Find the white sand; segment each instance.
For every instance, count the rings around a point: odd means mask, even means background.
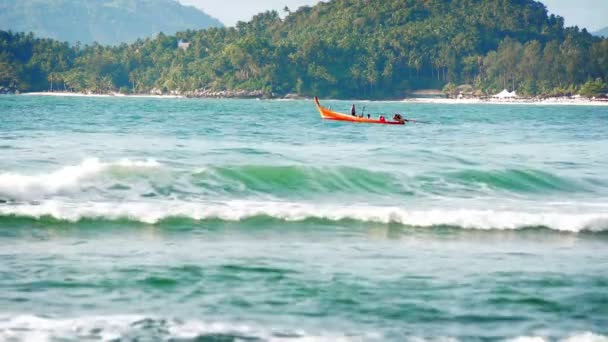
[[[113,97],[136,98],[184,98],[184,96],[176,95],[127,95],[119,93],[105,94],[89,94],[69,92],[32,92],[28,93],[23,93],[20,95],[35,96],[45,96],[68,97]]]
[[[416,103],[439,104],[482,104],[505,105],[567,105],[590,106],[608,106],[608,100],[594,100],[580,97],[582,98],[549,98],[541,100],[537,99],[480,99],[476,98],[468,99],[423,98],[410,98],[395,102]],[[161,98],[168,99],[185,98],[185,96],[177,95],[127,95],[118,93],[108,94],[90,94],[67,92],[33,92],[31,93],[23,93],[20,95],[39,96],[81,97],[113,97],[136,98]],[[357,100],[357,102],[372,102],[367,100]],[[379,101],[382,102],[393,102],[395,101]],[[284,99],[276,99],[279,100],[286,100]]]
[[[411,99],[405,99],[401,102],[412,103],[448,104],[486,104],[509,105],[569,105],[592,106],[608,106],[608,101],[598,100],[593,100],[585,98],[549,98],[541,100],[537,99],[452,99],[430,98],[413,98]]]

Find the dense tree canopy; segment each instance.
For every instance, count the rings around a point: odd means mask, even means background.
[[[603,89],[608,78],[608,40],[599,38],[575,27],[565,28],[563,18],[548,15],[544,4],[530,0],[334,0],[292,12],[287,8],[283,19],[274,11],[259,14],[248,22],[240,22],[234,27],[181,32],[174,36],[161,34],[154,38],[114,47],[94,45],[78,47],[26,35],[3,32],[0,36],[0,84],[12,84],[23,90],[49,89],[51,80],[56,87],[79,91],[105,92],[118,90],[141,93],[155,89],[185,92],[198,89],[217,90],[261,90],[268,94],[294,93],[342,98],[349,97],[381,98],[402,96],[408,91],[425,88],[440,89],[447,85],[468,84],[476,89],[491,92],[509,88],[526,95],[577,93],[584,84],[587,90]],[[189,48],[178,48],[178,41],[189,41]]]

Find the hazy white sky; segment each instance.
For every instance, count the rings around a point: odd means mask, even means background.
[[[550,12],[557,14],[565,18],[566,26],[572,26],[577,25],[581,28],[586,28],[590,31],[593,32],[608,26],[608,0],[543,0],[542,2],[546,5]]]
[[[319,0],[178,0],[183,4],[192,5],[198,7],[221,21],[226,25],[231,26],[235,25],[237,21],[248,21],[254,15],[261,12],[274,9],[278,11],[282,14],[284,7],[288,6],[291,10],[295,10],[301,6],[306,5],[313,5],[319,2]]]
[[[281,13],[283,8],[287,5],[292,11],[303,5],[313,5],[319,2],[318,0],[178,0],[184,4],[193,5],[202,9],[207,13],[219,19],[225,24],[232,27],[238,20],[248,21],[253,15],[266,10],[275,9]],[[546,4],[550,12],[564,17],[568,26],[577,25],[582,28],[586,27],[590,31],[595,31],[604,27],[608,26],[608,0],[543,0],[542,2]]]

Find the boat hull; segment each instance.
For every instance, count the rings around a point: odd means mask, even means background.
[[[355,116],[332,111],[322,106],[319,102],[318,98],[315,96],[314,101],[316,106],[320,114],[323,119],[328,120],[340,121],[362,123],[379,124],[400,125],[404,125],[406,122],[383,120],[360,117]]]

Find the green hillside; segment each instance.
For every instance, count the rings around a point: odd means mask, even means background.
[[[0,61],[12,66],[14,83],[22,90],[47,89],[49,75],[63,87],[78,91],[105,91],[121,89],[125,92],[147,92],[151,90],[190,92],[198,89],[213,90],[261,90],[268,94],[295,93],[340,98],[379,98],[402,97],[409,91],[430,88],[452,90],[458,84],[469,84],[477,90],[491,93],[508,88],[527,95],[575,93],[585,84],[584,92],[602,92],[608,77],[608,41],[575,28],[565,28],[563,17],[548,16],[544,4],[530,0],[334,0],[311,7],[302,7],[281,19],[277,12],[260,13],[247,23],[240,22],[236,27],[181,32],[174,36],[163,35],[114,48],[94,46],[79,50],[57,45],[57,51],[51,53],[35,47],[43,44],[56,44],[21,35],[4,35],[11,43],[0,43],[9,46]],[[179,39],[191,44],[186,50],[176,48]],[[31,54],[23,53],[23,45],[32,47]],[[30,68],[37,77],[22,73]],[[59,58],[63,63],[47,62]],[[21,53],[18,59],[13,51]]]
[[[18,32],[32,32],[41,37],[51,38],[72,43],[80,42],[86,44],[97,42],[104,45],[113,45],[125,42],[132,42],[139,38],[153,37],[160,32],[172,34],[188,29],[202,29],[210,27],[222,27],[220,22],[195,8],[183,6],[174,0],[99,0],[93,1],[71,0],[0,0],[0,29]]]
[[[593,33],[596,36],[607,38],[608,38],[608,27],[606,27]]]

